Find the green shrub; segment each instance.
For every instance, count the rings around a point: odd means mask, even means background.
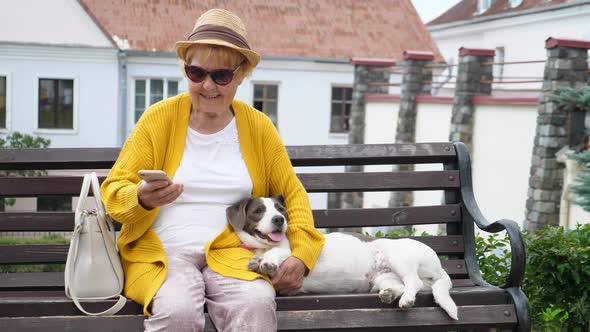
[[[550,226],[538,231],[534,234],[524,234],[527,251],[527,263],[525,277],[523,284],[523,290],[528,297],[531,305],[531,317],[536,331],[562,331],[585,332],[590,331],[590,259],[590,225],[584,225],[568,231],[560,227]],[[509,242],[507,236],[492,235],[486,238],[476,236],[477,258],[484,280],[492,284],[500,286],[506,281],[509,271],[510,261]]]
[[[12,132],[3,137],[0,136],[0,149],[14,149],[37,148],[48,148],[51,142],[49,139],[45,139],[41,137],[33,136],[26,134],[22,134],[19,132]],[[22,171],[0,171],[0,176],[18,175],[21,176],[42,176],[47,175],[47,171],[27,170]],[[14,198],[0,198],[0,211],[2,211],[5,206],[12,206],[16,203]]]
[[[66,244],[70,242],[67,239],[60,235],[56,234],[49,234],[40,238],[30,238],[8,237],[4,237],[0,238],[0,245],[22,245],[45,244]],[[63,272],[66,264],[27,264],[25,265],[0,265],[0,273],[30,272]]]
[[[511,258],[511,253],[509,247],[509,241],[506,234],[502,237],[497,233],[484,237],[477,235],[476,238],[476,255],[483,279],[492,285],[501,286],[506,282],[510,270]]]
[[[538,231],[534,234],[524,233],[525,245],[527,249],[527,257],[525,277],[522,289],[529,299],[531,306],[531,316],[535,331],[561,331],[584,332],[590,331],[590,224],[585,225],[578,225],[576,229],[566,230],[560,227],[550,226]],[[490,284],[500,286],[504,284],[510,271],[511,257],[508,236],[504,234],[493,234],[487,237],[476,236],[476,254],[482,276]],[[378,232],[377,237],[389,237],[410,236],[414,235],[415,231],[401,229],[386,233]]]
[[[536,232],[533,237],[527,237],[527,269],[523,289],[529,298],[532,309],[532,318],[534,323],[552,331],[558,325],[562,331],[586,332],[590,330],[590,223],[571,230],[565,230],[561,227],[547,227]]]

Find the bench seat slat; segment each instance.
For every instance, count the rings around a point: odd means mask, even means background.
[[[340,145],[324,146],[326,145],[288,146],[287,151],[294,166],[320,166],[343,165],[411,163],[434,163],[449,162],[456,159],[455,150],[451,143],[420,143],[416,144],[376,144]],[[5,149],[0,156],[0,170],[84,169],[106,169],[112,167],[120,152],[120,148],[50,148],[48,149]]]
[[[398,208],[375,208],[353,209],[322,209],[313,211],[315,224],[318,228],[341,227],[358,227],[411,225],[453,223],[460,222],[460,204],[451,205],[410,207]],[[31,231],[35,232],[44,231],[61,231],[65,232],[72,231],[74,223],[74,212],[0,212],[0,232],[10,232]],[[116,227],[121,228],[117,223]]]
[[[277,311],[278,331],[328,331],[334,328],[353,329],[360,331],[365,331],[369,328],[386,328],[390,332],[392,327],[401,328],[414,328],[419,327],[420,331],[436,330],[441,328],[466,327],[484,327],[507,328],[514,327],[516,323],[514,306],[509,304],[501,305],[476,305],[459,307],[459,313],[460,321],[456,322],[448,318],[442,309],[435,307],[416,307],[411,310],[402,310],[398,308],[324,310],[282,311]],[[8,331],[28,331],[32,328],[52,331],[63,330],[90,331],[121,330],[130,331],[141,331],[144,317],[140,315],[118,315],[114,317],[61,316],[47,317],[14,317],[0,318],[0,329]],[[205,331],[215,331],[208,318]]]
[[[277,311],[323,310],[328,309],[347,309],[364,308],[368,309],[383,308],[389,308],[397,306],[397,302],[386,304],[381,302],[376,293],[363,293],[359,294],[302,294],[294,296],[277,296]],[[63,292],[55,297],[3,297],[0,301],[0,311],[6,316],[25,316],[23,317],[81,315],[71,300],[64,297]],[[487,305],[506,304],[510,303],[507,292],[503,289],[478,286],[453,288],[450,294],[458,306],[467,305]],[[415,306],[420,307],[436,306],[431,291],[420,291],[417,295]],[[115,302],[115,300],[105,300],[86,302],[85,307],[93,311],[98,311]],[[142,314],[142,307],[129,299],[120,315],[131,314]]]
[[[3,254],[0,257],[0,264],[30,264],[53,263],[64,263],[66,259],[69,246],[68,244],[39,244],[37,245],[4,245],[0,246],[0,250]],[[454,235],[452,236],[425,236],[409,237],[428,245],[439,254],[455,254],[463,252],[463,241],[461,235]]]

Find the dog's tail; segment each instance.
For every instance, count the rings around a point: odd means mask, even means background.
[[[455,320],[458,320],[458,311],[457,307],[455,303],[451,297],[449,292],[452,287],[452,283],[450,278],[448,274],[441,267],[438,273],[438,278],[435,278],[434,282],[431,287],[433,295],[435,302],[441,306],[441,308],[447,312],[449,316]]]

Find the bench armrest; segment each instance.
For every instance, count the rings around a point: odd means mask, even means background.
[[[508,235],[512,255],[511,260],[510,273],[506,282],[501,288],[520,287],[524,276],[526,261],[526,254],[524,242],[520,229],[517,223],[511,220],[503,219],[491,223],[484,217],[479,208],[475,199],[472,186],[471,171],[471,165],[467,147],[462,143],[454,143],[457,152],[461,181],[461,194],[463,201],[463,230],[465,245],[465,258],[468,271],[470,276],[476,284],[484,285],[487,284],[482,278],[479,269],[475,253],[475,240],[473,224],[477,225],[479,229],[492,233],[496,233],[505,230]]]

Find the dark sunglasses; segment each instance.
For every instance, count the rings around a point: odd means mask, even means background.
[[[227,69],[219,69],[208,71],[203,68],[197,66],[193,66],[185,65],[184,69],[187,76],[190,80],[196,83],[200,83],[204,81],[208,74],[217,85],[223,86],[228,84],[232,81],[236,71],[240,68],[242,64],[239,64],[237,68],[233,70]]]

